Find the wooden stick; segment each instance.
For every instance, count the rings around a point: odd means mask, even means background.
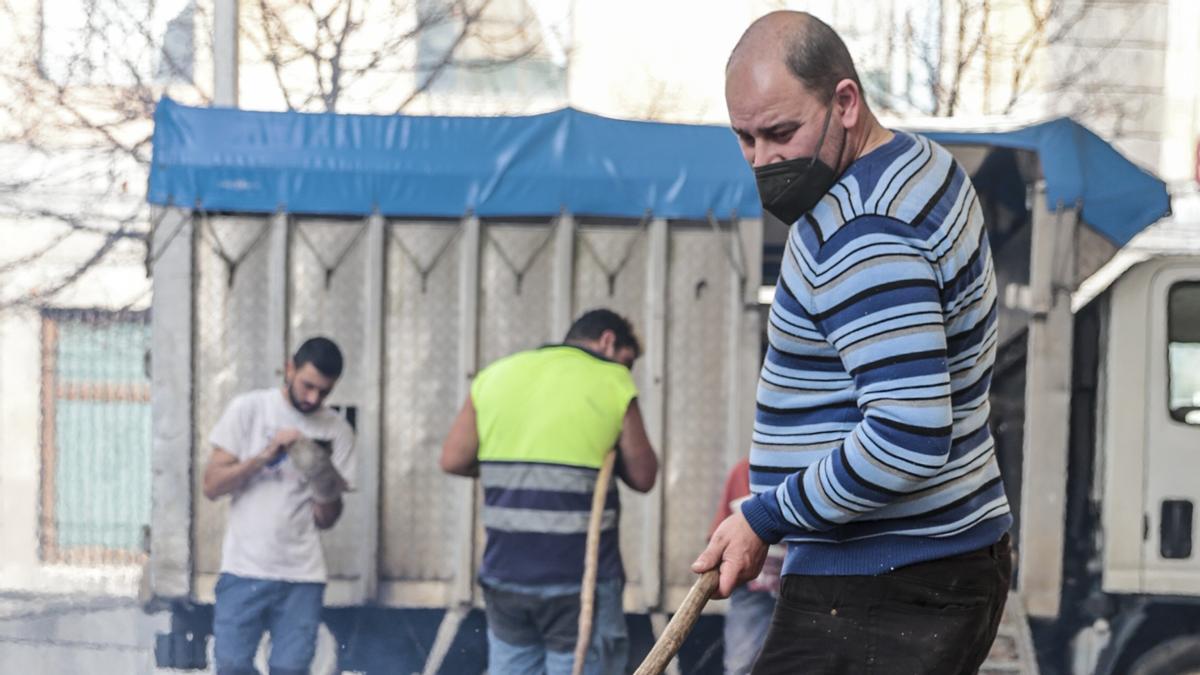
[[[589,646],[593,623],[596,583],[598,571],[598,559],[602,520],[608,489],[615,466],[616,450],[612,449],[605,456],[595,484],[586,540],[584,574],[581,588],[578,633],[572,670],[573,675],[581,675]]]
[[[469,604],[460,604],[447,609],[442,618],[421,675],[435,675],[442,667],[462,623],[472,608]]]
[[[695,582],[682,603],[649,653],[635,672],[635,675],[661,675],[677,653],[699,617],[701,611],[715,590],[719,580],[719,572],[714,569],[706,572]]]

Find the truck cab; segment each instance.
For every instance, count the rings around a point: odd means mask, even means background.
[[[1036,633],[1059,645],[1059,667],[1063,673],[1135,673],[1139,675],[1168,675],[1200,671],[1200,557],[1195,549],[1196,526],[1194,511],[1200,497],[1196,452],[1200,445],[1200,278],[1200,203],[1195,193],[1175,196],[1172,215],[1135,239],[1077,291],[1073,300],[1075,309],[1070,448],[1062,616],[1057,622],[1035,622]]]

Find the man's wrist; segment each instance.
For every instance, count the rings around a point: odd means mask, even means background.
[[[763,503],[761,495],[755,495],[743,501],[740,507],[741,513],[754,532],[767,545],[778,543],[783,537],[785,533],[778,528],[769,507]]]
[[[258,472],[267,466],[270,461],[269,457],[273,455],[275,444],[273,443],[262,452],[251,457],[249,461],[252,467],[252,472]]]

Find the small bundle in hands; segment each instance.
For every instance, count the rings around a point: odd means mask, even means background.
[[[289,445],[288,452],[291,460],[307,481],[311,488],[313,500],[319,503],[329,503],[338,500],[347,486],[332,462],[332,447],[329,441],[302,438]]]

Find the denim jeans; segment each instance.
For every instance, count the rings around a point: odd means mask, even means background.
[[[488,621],[488,672],[506,675],[570,675],[574,661],[574,644],[578,629],[579,603],[578,594],[548,596],[485,586],[484,591]],[[623,583],[618,579],[597,582],[593,628],[583,672],[587,675],[619,675],[625,673],[629,650],[629,642],[622,602]]]
[[[776,597],[773,593],[765,591],[750,591],[745,584],[734,588],[724,620],[724,675],[748,675],[761,650],[770,625],[776,602]]]
[[[314,655],[321,614],[324,584],[291,582],[248,578],[222,573],[217,583],[214,619],[214,658],[218,675],[257,675],[253,660],[264,632],[269,632],[271,648],[268,662],[271,675],[307,675]]]
[[[877,576],[785,576],[777,606],[763,650],[752,672],[756,675],[778,675],[800,673],[807,675],[963,675],[976,673],[987,656],[999,626],[1011,580],[1011,549],[1007,534],[997,543],[970,553],[908,566]]]

